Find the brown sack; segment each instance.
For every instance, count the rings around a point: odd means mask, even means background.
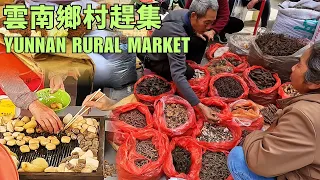
[[[304,47],[292,55],[290,56],[273,56],[265,54],[264,54],[256,43],[254,38],[251,43],[249,52],[248,61],[251,66],[254,65],[261,66],[273,72],[278,74],[282,82],[288,82],[290,81],[291,69],[293,66],[299,62],[299,59],[305,50],[312,46],[309,44]]]

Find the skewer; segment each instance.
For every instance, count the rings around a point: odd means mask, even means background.
[[[89,107],[88,107],[78,116],[81,116],[87,111],[91,108]],[[97,102],[101,100],[105,95],[103,92],[103,96],[102,94],[96,101]]]
[[[75,122],[78,117],[83,115],[86,111],[90,109],[90,107],[83,106],[76,114],[67,124],[62,131],[66,130],[69,127]],[[100,88],[99,90],[94,93],[94,95],[87,101],[91,101],[101,90]],[[103,92],[103,95],[96,100],[96,102],[102,99],[105,95]]]

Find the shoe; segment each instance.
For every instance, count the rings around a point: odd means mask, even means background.
[[[219,34],[218,36],[217,34],[218,41],[222,44],[226,44],[228,41],[225,35],[226,34]]]

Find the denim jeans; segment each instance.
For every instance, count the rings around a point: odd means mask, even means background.
[[[276,178],[268,178],[260,176],[252,172],[248,167],[246,163],[244,155],[243,148],[239,146],[237,146],[232,150],[228,156],[228,167],[230,172],[235,180],[276,180]]]

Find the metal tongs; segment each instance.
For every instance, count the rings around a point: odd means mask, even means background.
[[[76,114],[67,124],[63,129],[61,132],[62,132],[69,128],[76,120],[90,109],[90,107],[83,106]],[[101,90],[100,88],[99,90],[94,93],[94,95],[88,100],[90,101],[97,96],[98,93],[102,91]],[[103,92],[102,95],[95,101],[97,102],[101,100],[105,95]]]

